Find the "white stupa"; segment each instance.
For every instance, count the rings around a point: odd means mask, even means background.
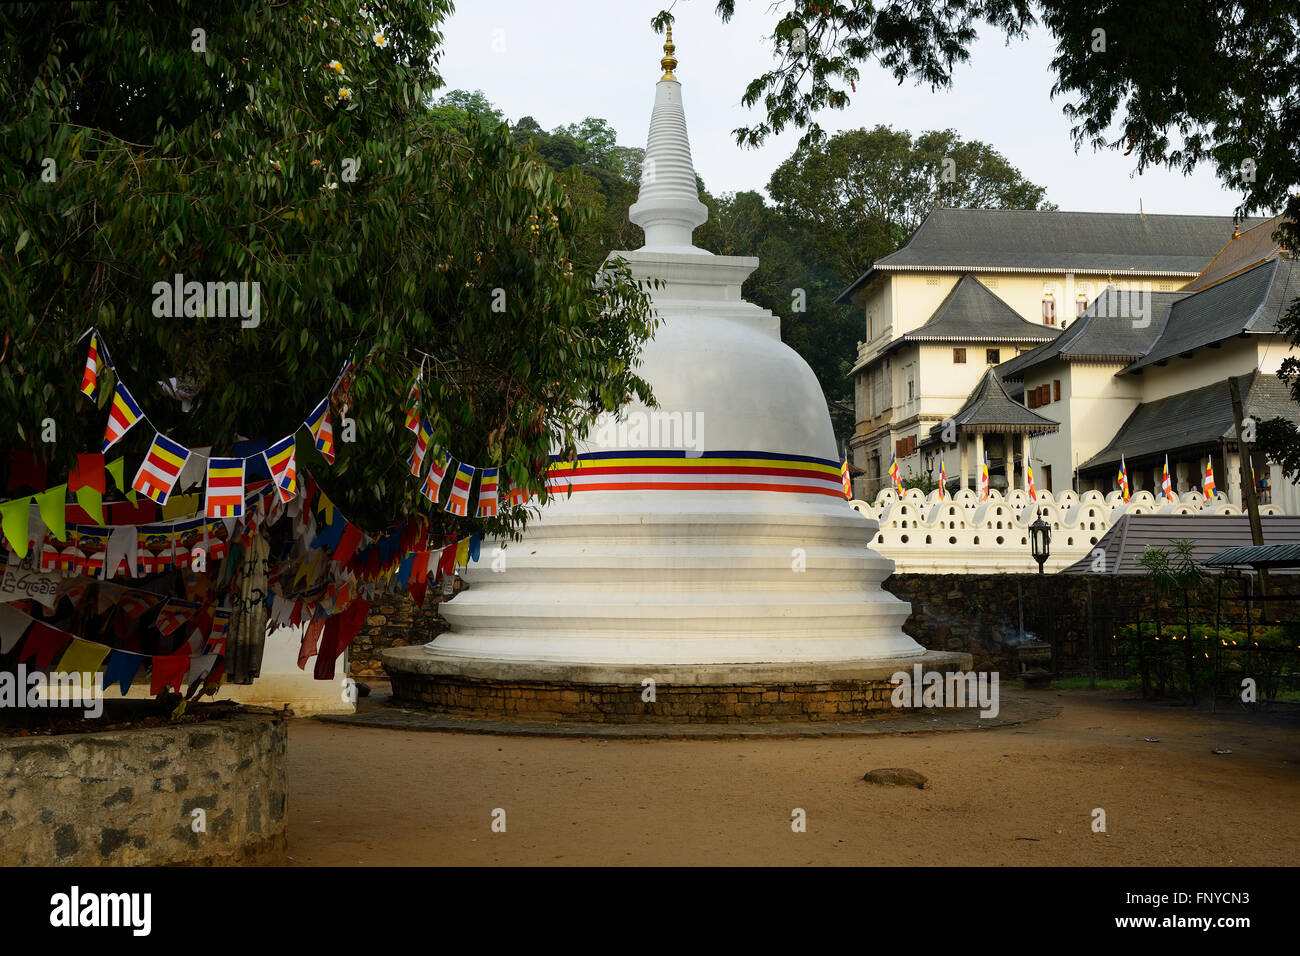
[[[492,543],[485,543],[483,559],[463,572],[469,588],[439,608],[452,628],[423,649],[449,665],[449,674],[474,675],[467,662],[533,662],[552,675],[556,664],[585,665],[588,677],[604,667],[626,674],[648,666],[795,664],[921,659],[925,649],[900,629],[911,608],[880,587],[894,565],[868,548],[878,525],[847,505],[827,404],[816,377],[804,360],[780,340],[780,318],[740,298],[742,282],[758,266],[757,258],[716,256],[692,245],[692,233],[709,215],[698,195],[670,32],[656,92],[639,197],[629,216],[645,232],[645,246],[622,255],[637,277],[664,280],[652,302],[663,322],[644,350],[640,373],[653,387],[659,408],[628,407],[625,429],[604,427],[589,434],[576,469],[552,473],[553,496],[521,541],[505,545],[505,572],[491,570]],[[527,676],[527,667],[492,671]],[[399,660],[417,664],[405,648]]]

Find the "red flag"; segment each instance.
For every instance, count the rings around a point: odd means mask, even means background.
[[[57,654],[72,641],[72,635],[55,629],[35,619],[28,633],[18,661],[22,662],[34,656],[36,668],[43,670],[48,669],[52,664]]]
[[[345,526],[340,538],[340,542],[333,555],[333,559],[341,565],[345,565],[353,555],[362,537],[360,529],[345,520]]]
[[[68,488],[69,492],[75,492],[83,487],[88,487],[102,494],[106,492],[105,459],[102,453],[79,454],[77,465],[69,475]]]
[[[191,658],[187,648],[186,652],[167,655],[157,655],[152,658],[152,671],[150,685],[151,694],[156,695],[162,692],[166,687],[171,686],[179,693],[182,688],[183,679],[191,663]]]

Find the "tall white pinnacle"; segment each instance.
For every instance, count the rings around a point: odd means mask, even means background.
[[[672,72],[677,63],[673,55],[674,47],[669,27],[662,65],[665,71],[657,85],[638,199],[629,209],[629,219],[644,230],[646,250],[668,250],[704,253],[692,245],[693,229],[706,222],[708,209],[699,199],[681,96],[681,86]]]

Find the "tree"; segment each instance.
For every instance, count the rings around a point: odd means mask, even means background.
[[[7,328],[0,352],[0,441],[35,451],[66,472],[75,452],[98,448],[106,417],[76,393],[88,326],[97,326],[152,424],[184,445],[214,445],[219,456],[240,437],[277,439],[296,430],[349,355],[358,361],[356,376],[333,411],[355,419],[355,442],[339,441],[335,465],[328,467],[302,439],[297,453],[353,519],[374,529],[424,506],[406,463],[412,439],[403,426],[408,387],[424,364],[423,414],[432,422],[434,442],[479,465],[501,464],[505,478],[541,493],[552,441],[567,451],[600,412],[630,399],[653,400],[648,385],[634,373],[639,350],[655,326],[644,290],[615,264],[593,285],[600,262],[581,258],[578,246],[591,215],[571,199],[546,165],[527,157],[505,127],[448,124],[426,106],[438,86],[439,27],[451,3],[392,0],[379,9],[331,0],[309,10],[235,3],[21,4],[1,8],[0,229],[8,250],[0,269]],[[246,328],[237,316],[157,314],[155,284],[181,273],[186,280],[258,283],[260,321]],[[197,402],[188,414],[155,383],[176,375],[197,388]],[[131,453],[147,448],[153,429],[137,426],[117,447]],[[480,110],[480,97],[448,95],[443,108]],[[49,417],[58,424],[58,442],[42,443],[39,423]],[[517,530],[523,517],[513,512],[492,523],[494,530]]]
[[[1003,156],[980,141],[964,142],[954,130],[924,132],[914,139],[908,132],[880,125],[873,129],[848,130],[819,143],[803,144],[773,172],[768,190],[783,215],[806,226],[807,235],[844,285],[853,281],[872,261],[901,247],[935,205],[989,208],[1056,208],[1044,202],[1045,189],[1028,182]]]
[[[488,99],[486,95],[480,90],[469,92],[461,90],[452,90],[437,99],[430,108],[430,119],[439,129],[453,129],[464,131],[471,122],[492,128],[504,121],[504,116]]]
[[[747,84],[742,101],[747,106],[762,105],[763,119],[733,132],[740,144],[757,145],[791,125],[804,130],[800,145],[812,145],[826,138],[815,116],[824,109],[844,109],[856,92],[860,64],[875,60],[891,71],[900,84],[909,77],[934,89],[950,87],[955,64],[967,62],[980,24],[1017,40],[1041,20],[1056,42],[1054,96],[1065,95],[1075,147],[1120,150],[1133,157],[1137,172],[1163,164],[1187,173],[1209,163],[1224,184],[1241,192],[1238,216],[1285,211],[1286,217],[1276,236],[1292,251],[1300,247],[1300,99],[1294,92],[1300,70],[1300,10],[1292,0],[1181,0],[1174,2],[1117,3],[1112,0],[908,0],[880,5],[870,0],[797,0],[772,7],[778,16],[771,38],[775,66]],[[1260,430],[1261,445],[1293,478],[1300,477],[1300,430],[1282,418]],[[1280,326],[1292,345],[1300,345],[1300,301],[1294,300]],[[1288,357],[1279,373],[1300,403],[1300,362]],[[725,23],[734,14],[735,0],[719,0],[716,10]],[[663,10],[651,20],[657,30],[672,22],[672,13]]]

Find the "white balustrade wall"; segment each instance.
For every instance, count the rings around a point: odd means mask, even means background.
[[[1165,515],[1241,515],[1241,509],[1225,501],[1207,501],[1199,491],[1185,492],[1176,503],[1155,499],[1150,491],[1136,491],[1126,505],[1119,490],[1104,496],[1099,491],[1054,493],[1039,490],[1035,502],[1020,488],[1006,495],[991,489],[988,500],[981,502],[970,488],[940,500],[937,489],[927,496],[918,489],[907,489],[901,497],[892,487],[880,491],[873,504],[856,498],[849,503],[856,510],[880,523],[871,548],[895,562],[897,573],[1025,573],[1038,571],[1030,550],[1028,526],[1040,515],[1051,527],[1050,554],[1045,571],[1059,571],[1087,555],[1122,515],[1160,514]],[[1262,505],[1261,515],[1283,515],[1278,505]]]

